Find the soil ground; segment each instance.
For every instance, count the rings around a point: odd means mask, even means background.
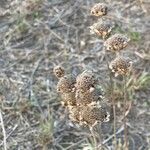
[[[90,33],[89,26],[96,22],[99,18],[90,15],[90,9],[98,0],[34,0],[28,0],[24,1],[18,0],[1,0],[0,3],[0,121],[0,150],[6,146],[7,150],[40,150],[44,149],[53,150],[93,150],[91,142],[90,133],[88,129],[83,127],[79,127],[69,120],[66,112],[60,103],[61,99],[56,90],[57,79],[53,74],[53,67],[60,64],[63,65],[68,73],[72,73],[76,75],[87,69],[93,70],[99,81],[100,86],[104,88],[107,87],[109,80],[106,59],[101,59],[103,52],[103,40]],[[127,118],[129,145],[130,150],[150,150],[150,48],[150,4],[149,0],[107,0],[102,2],[107,3],[109,8],[107,21],[108,20],[115,25],[114,33],[123,33],[130,37],[131,41],[128,47],[122,53],[133,61],[135,74],[130,78],[131,82],[128,88],[131,105]],[[101,135],[103,138],[104,149],[114,150],[113,139],[113,121],[101,124]],[[123,128],[118,109],[117,122],[117,133],[118,149],[121,150],[123,135]],[[114,54],[109,54],[109,61],[114,58]],[[118,99],[116,106],[121,103]]]

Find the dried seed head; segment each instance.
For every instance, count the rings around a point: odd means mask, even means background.
[[[74,91],[75,87],[74,86],[76,81],[74,76],[70,75],[66,75],[62,77],[61,77],[58,82],[57,87],[57,91],[61,93],[68,93]]]
[[[107,50],[114,51],[119,51],[126,47],[129,41],[129,40],[130,39],[125,36],[121,34],[116,34],[106,40],[104,44],[104,46],[105,46]]]
[[[85,71],[79,75],[78,76],[76,80],[76,89],[80,89],[78,90],[83,91],[89,90],[92,86],[93,88],[96,82],[96,80],[94,74],[90,71]]]
[[[91,31],[92,32],[93,32],[104,39],[106,37],[109,35],[113,27],[110,23],[102,22],[97,22],[99,23],[95,23],[90,27]]]
[[[73,107],[69,107],[69,118],[73,121],[79,123],[80,121],[80,107],[72,106]]]
[[[118,57],[116,58],[112,61],[111,62],[109,66],[109,67],[112,71],[113,72],[115,73],[115,76],[120,75],[126,75],[130,72],[132,65],[132,63],[129,59],[121,57]]]
[[[71,91],[73,92],[66,93],[62,93],[61,98],[62,96],[62,105],[65,106],[72,106],[76,105],[75,91]]]
[[[76,91],[76,101],[77,105],[81,106],[82,105],[92,105],[97,103],[98,101],[99,103],[102,98],[102,91],[101,93],[100,89],[95,89],[95,87],[92,91],[88,90],[84,92],[83,92],[79,90]]]
[[[56,77],[59,78],[64,76],[65,72],[64,68],[61,66],[57,66],[55,67],[54,67],[53,71]]]
[[[106,122],[109,121],[109,117],[110,117],[109,113],[104,109],[100,107],[96,106],[88,106],[84,107],[81,111],[81,121],[88,125],[93,126],[94,126],[98,123]]]
[[[91,9],[91,14],[95,16],[103,16],[107,14],[107,5],[103,3],[98,3],[94,5]]]

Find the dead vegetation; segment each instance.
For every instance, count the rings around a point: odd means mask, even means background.
[[[90,8],[98,1],[86,0],[85,1],[79,0],[76,1],[72,0],[32,0],[18,1],[2,0],[0,3],[0,132],[0,149],[9,150],[29,150],[36,149],[61,150],[94,149],[91,140],[91,135],[86,128],[81,128],[69,121],[67,113],[61,105],[61,99],[56,91],[56,84],[58,79],[53,74],[53,68],[57,65],[62,65],[68,74],[73,73],[75,76],[84,70],[92,70],[97,75],[99,83],[99,88],[103,87],[105,93],[110,91],[109,76],[107,70],[107,64],[105,58],[101,59],[103,52],[102,39],[92,36],[90,32],[90,27],[96,19],[95,17],[90,15]],[[149,107],[150,103],[150,80],[149,33],[149,6],[147,1],[126,1],[126,2],[115,0],[110,3],[107,1],[105,2],[111,6],[107,13],[112,17],[105,18],[114,25],[112,32],[122,34],[126,33],[129,37],[131,41],[124,54],[134,60],[134,71],[132,76],[130,76],[126,85],[129,95],[127,107],[128,111],[127,121],[129,140],[129,150],[135,150],[139,149],[146,150],[150,147],[150,111]],[[117,141],[117,150],[123,149],[123,133],[122,118],[121,114],[122,110],[122,94],[120,82],[122,80],[118,77],[116,80],[115,89],[113,95],[116,102],[116,111],[118,119],[116,131]],[[113,149],[114,145],[113,140],[113,123],[110,117],[110,121],[102,124],[101,134],[103,138],[102,144],[104,145],[104,149]],[[113,54],[107,59],[112,60]]]

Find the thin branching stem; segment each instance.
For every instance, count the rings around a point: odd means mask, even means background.
[[[89,127],[93,140],[94,150],[99,150],[97,149],[98,147],[97,140],[95,135],[93,127]]]
[[[123,119],[124,127],[124,135],[125,149],[127,150],[128,149],[127,140],[127,131],[126,118],[126,112],[127,98],[127,90],[126,85],[127,81],[126,83],[127,79],[125,75],[123,78],[123,83],[124,81],[123,85],[123,89],[124,101],[124,121]]]
[[[114,116],[113,125],[114,138],[115,146],[115,150],[117,146],[116,143],[117,145],[116,131],[116,112],[115,101],[113,95],[114,87],[113,82],[112,75],[110,72],[110,82],[111,86],[110,84],[111,88],[111,96],[113,107],[113,118]]]
[[[112,101],[113,109],[113,118],[114,116],[113,123],[113,128],[114,136],[115,148],[115,150],[117,146],[116,143],[117,145],[116,131],[116,110],[115,103],[113,95],[114,89],[114,83],[111,70],[109,68],[109,62],[107,56],[105,56],[106,58],[107,68],[109,71],[109,75],[110,89],[110,97]]]
[[[100,124],[96,126],[97,128],[98,135],[99,141],[98,139],[99,142],[99,146],[100,144],[99,149],[102,147],[102,143],[103,139],[101,129],[101,124]]]

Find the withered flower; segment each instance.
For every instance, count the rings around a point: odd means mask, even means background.
[[[94,105],[102,100],[103,96],[102,95],[102,91],[100,91],[100,89],[93,88],[93,90],[92,91],[88,90],[84,92],[83,92],[79,90],[76,91],[76,101],[77,105],[81,106],[82,105]]]
[[[116,58],[112,61],[111,62],[109,66],[109,67],[112,71],[113,72],[115,73],[115,76],[120,75],[126,75],[130,72],[132,67],[132,63],[129,59],[122,57],[118,57]]]
[[[72,91],[67,93],[63,93],[61,94],[62,100],[62,105],[65,106],[72,106],[76,105],[75,91]]]
[[[116,34],[114,35],[109,38],[104,42],[104,46],[105,46],[107,50],[115,52],[117,52],[121,50],[126,47],[128,43],[130,40],[130,39],[125,36],[121,34]]]
[[[64,94],[62,93],[66,93],[74,91],[75,87],[75,85],[76,81],[74,76],[70,75],[66,75],[62,77],[61,77],[58,82],[57,86],[57,90],[58,92]]]
[[[80,124],[81,117],[80,114],[80,107],[74,106],[70,106],[69,108],[68,106],[69,114],[69,118],[74,122],[76,122]]]
[[[76,89],[80,89],[78,90],[83,91],[90,90],[90,88],[94,87],[94,86],[96,82],[96,80],[94,74],[90,71],[84,71],[84,72],[77,76],[76,83]]]
[[[107,5],[103,3],[98,3],[94,5],[91,9],[91,14],[95,16],[103,16],[107,14],[107,9],[108,11]]]
[[[65,73],[65,71],[63,67],[58,65],[59,66],[54,67],[53,71],[56,77],[59,78],[63,77]]]
[[[105,110],[107,109],[104,109],[98,106],[85,106],[87,107],[83,107],[81,111],[81,121],[84,122],[82,123],[90,126],[94,126],[98,123],[107,122],[109,121],[110,114]]]
[[[113,28],[113,27],[110,23],[102,22],[97,22],[99,23],[95,23],[90,27],[91,31],[92,32],[93,32],[104,39],[105,38],[109,35]]]

